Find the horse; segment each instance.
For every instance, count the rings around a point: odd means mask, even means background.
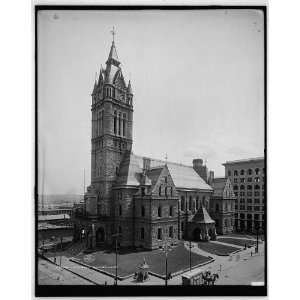
[[[210,273],[212,272],[208,271],[203,274],[202,273],[202,277],[204,281],[204,285],[214,285],[216,280],[219,278],[219,275],[215,273],[216,274],[212,274]]]

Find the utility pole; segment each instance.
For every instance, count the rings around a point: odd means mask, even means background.
[[[256,253],[258,253],[258,237],[259,233],[259,229],[257,226],[257,229],[256,234],[257,232],[256,241]]]
[[[117,253],[118,247],[118,237],[121,237],[121,234],[119,233],[115,233],[117,234],[113,234],[112,237],[115,237],[115,285],[117,285],[118,268],[117,263],[118,265],[118,256],[117,258],[118,251]]]
[[[60,240],[60,251],[61,249],[60,256],[60,265],[61,267],[62,255],[62,244],[63,238],[61,235]]]
[[[190,272],[192,269],[192,258],[191,254],[192,244],[190,239],[189,243],[190,257]]]

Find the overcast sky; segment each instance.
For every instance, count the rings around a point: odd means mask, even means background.
[[[42,183],[41,176],[45,173],[44,192],[49,194],[72,193],[83,193],[83,169],[86,169],[86,184],[90,183],[91,94],[96,73],[107,59],[112,39],[111,30],[114,25],[117,33],[115,39],[118,54],[126,81],[131,78],[134,95],[133,153],[160,159],[164,159],[166,152],[169,160],[191,165],[194,158],[206,158],[208,167],[215,171],[216,176],[224,176],[224,169],[222,165],[225,161],[259,156],[263,156],[264,146],[264,50],[263,40],[264,34],[262,13],[254,10],[204,10],[197,11],[40,11],[38,17],[38,119],[40,164],[39,177],[39,187]]]

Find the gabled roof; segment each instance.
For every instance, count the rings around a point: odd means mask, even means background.
[[[216,178],[213,180],[211,185],[214,191],[212,196],[215,197],[220,197],[229,199],[230,198],[235,198],[234,193],[231,182],[229,178]]]
[[[212,191],[212,189],[195,171],[192,166],[188,166],[176,163],[171,162],[167,162],[167,166],[176,188],[188,189],[192,189],[207,190]],[[150,164],[151,168],[161,166],[165,164],[165,161],[150,158]],[[140,166],[143,167],[143,157],[135,155]]]
[[[215,223],[215,221],[211,219],[211,218],[205,207],[201,205],[200,207],[192,219],[192,222],[197,223],[203,223],[207,224],[211,223]]]
[[[223,192],[226,184],[227,179],[225,178],[214,178],[214,179],[211,184],[212,187],[214,191],[213,194],[213,196],[221,197],[223,196]]]
[[[207,184],[195,171],[191,166],[182,165],[177,163],[168,162],[167,166],[176,188],[183,189],[187,189],[194,190],[192,189],[212,191],[212,187]],[[143,157],[128,152],[125,156],[121,164],[120,169],[119,175],[116,182],[117,185],[139,185],[140,183],[141,174],[143,171]],[[165,163],[164,161],[149,158],[150,160],[150,168],[146,174],[151,181],[157,179]]]

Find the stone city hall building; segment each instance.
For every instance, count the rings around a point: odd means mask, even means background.
[[[110,50],[105,69],[101,68],[99,77],[95,82],[92,95],[91,179],[91,183],[84,196],[84,203],[76,209],[74,221],[75,233],[73,238],[78,239],[83,228],[87,234],[88,247],[93,248],[97,245],[111,245],[114,241],[114,236],[118,235],[118,243],[122,246],[142,247],[149,249],[155,249],[167,242],[175,244],[181,239],[208,240],[216,238],[215,221],[209,216],[210,200],[213,194],[213,189],[210,185],[213,181],[213,172],[209,172],[201,159],[193,159],[193,167],[139,156],[132,153],[133,107],[133,91],[130,80],[126,85],[115,45],[113,40]]]

